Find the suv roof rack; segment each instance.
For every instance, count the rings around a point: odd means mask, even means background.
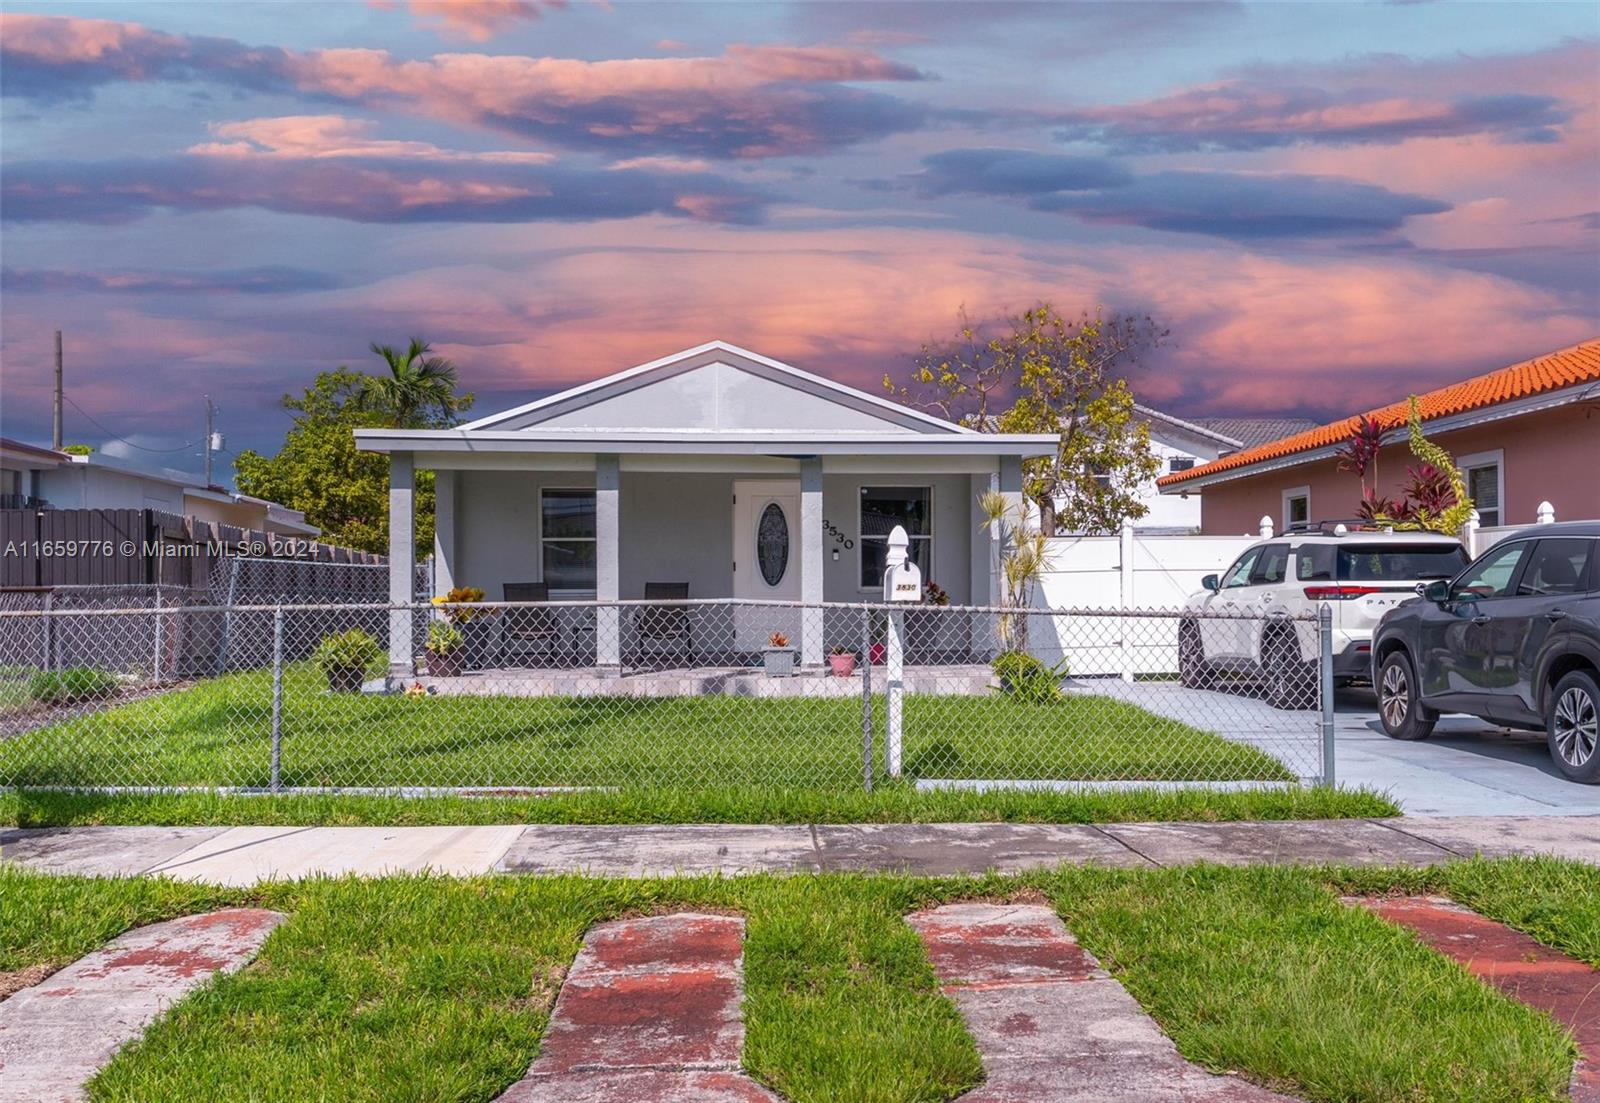
[[[1369,519],[1354,518],[1340,519],[1335,518],[1315,521],[1294,522],[1286,525],[1283,531],[1285,535],[1293,533],[1310,533],[1333,534],[1341,527],[1347,532],[1367,531],[1372,532],[1384,531],[1388,526],[1378,524]]]

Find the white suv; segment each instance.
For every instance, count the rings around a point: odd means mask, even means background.
[[[1184,618],[1179,625],[1179,667],[1184,686],[1211,687],[1220,673],[1262,679],[1269,701],[1277,708],[1310,708],[1316,697],[1315,679],[1319,647],[1315,623],[1290,619],[1316,610],[1325,601],[1332,608],[1334,677],[1338,684],[1370,676],[1371,633],[1386,611],[1414,597],[1429,580],[1454,577],[1469,561],[1458,539],[1423,532],[1348,531],[1345,523],[1295,530],[1249,547],[1221,576],[1206,575],[1203,591],[1187,600],[1184,611],[1205,615]]]

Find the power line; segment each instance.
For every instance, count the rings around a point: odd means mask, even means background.
[[[80,414],[112,439],[141,451],[159,454],[173,454],[185,451],[200,443],[199,439],[191,441],[175,448],[165,449],[157,449],[139,445],[113,432],[86,411],[68,396],[63,395],[64,401],[69,404]]]

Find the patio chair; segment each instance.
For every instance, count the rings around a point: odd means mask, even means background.
[[[506,655],[540,655],[550,659],[557,653],[560,635],[558,620],[554,610],[547,607],[533,608],[516,608],[504,610],[501,644],[502,664]],[[503,583],[504,600],[511,602],[528,602],[545,603],[550,600],[548,584],[543,582]]]
[[[693,652],[692,626],[689,607],[684,605],[639,606],[633,618],[641,652],[653,651],[683,654],[686,661],[692,660]],[[647,582],[644,587],[645,601],[686,601],[689,596],[689,583]]]

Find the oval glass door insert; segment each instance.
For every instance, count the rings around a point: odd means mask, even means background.
[[[789,527],[783,510],[775,501],[766,505],[759,520],[756,536],[756,555],[759,569],[763,579],[769,586],[777,586],[784,577],[789,554]]]

